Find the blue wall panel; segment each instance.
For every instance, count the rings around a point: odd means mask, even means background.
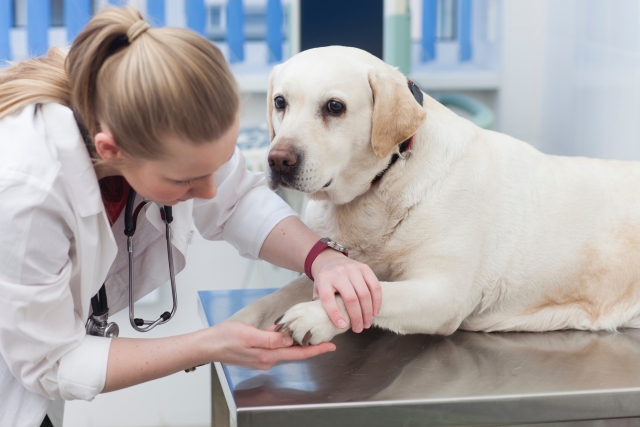
[[[64,20],[67,31],[67,39],[69,43],[71,43],[88,22],[91,16],[91,0],[64,0]]]
[[[437,31],[437,0],[423,0],[422,27],[422,46],[421,61],[426,62],[435,59],[435,51]]]
[[[471,33],[471,27],[472,7],[471,0],[458,0],[458,38],[460,50],[460,55],[459,59],[461,62],[470,61],[472,58]]]
[[[12,60],[10,41],[10,30],[12,26],[13,8],[13,0],[0,0],[0,61]]]
[[[228,0],[227,9],[227,42],[229,47],[230,57],[229,59],[231,63],[244,61],[244,10],[242,0]]]
[[[282,47],[283,39],[282,35],[283,25],[283,8],[280,0],[268,0],[266,13],[267,31],[268,59],[269,63],[280,62],[282,61]]]
[[[187,27],[192,30],[202,35],[205,35],[206,25],[206,16],[207,10],[205,6],[204,0],[185,0],[186,15],[187,23]]]
[[[164,26],[166,21],[165,18],[165,0],[147,0],[147,13],[148,19],[151,25],[155,26],[160,27]]]
[[[48,41],[48,31],[51,25],[51,6],[50,1],[36,0],[27,0],[27,31],[28,51],[31,56],[42,56],[47,52],[49,44]]]

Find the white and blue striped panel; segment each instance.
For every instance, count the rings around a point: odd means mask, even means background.
[[[43,55],[51,46],[68,46],[87,23],[93,11],[109,6],[122,6],[128,4],[142,8],[152,26],[185,26],[207,37],[207,17],[212,11],[207,1],[203,0],[14,0],[0,0],[0,61],[12,61]],[[221,2],[226,19],[224,23],[225,41],[229,46],[230,62],[244,62],[245,34],[245,14],[242,0],[227,0]],[[283,58],[283,34],[284,12],[281,0],[265,0],[266,5],[265,18],[266,30],[265,39],[268,50],[268,62],[280,62]],[[63,10],[62,16],[63,26],[56,26],[52,21],[52,14],[56,15],[61,6]]]

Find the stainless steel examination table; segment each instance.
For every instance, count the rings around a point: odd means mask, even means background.
[[[545,333],[479,333],[460,331],[448,337],[417,335],[400,336],[373,328],[360,334],[350,332],[334,338],[337,351],[300,362],[279,364],[267,372],[217,363],[212,366],[213,426],[295,427],[358,427],[500,425],[555,423],[572,426],[619,426],[640,425],[640,376],[640,330],[624,330],[617,333],[568,331]],[[275,290],[273,288],[225,291],[201,291],[199,295],[202,311],[208,325],[218,324],[242,307]]]

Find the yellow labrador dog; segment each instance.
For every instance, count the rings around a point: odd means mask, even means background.
[[[329,47],[304,51],[272,71],[268,95],[268,120],[272,137],[269,180],[272,189],[282,186],[307,193],[311,199],[305,222],[320,235],[329,237],[349,248],[349,256],[369,265],[382,282],[382,308],[373,325],[399,333],[450,334],[459,328],[474,331],[541,331],[570,328],[592,330],[640,327],[640,164],[636,163],[544,155],[527,144],[503,134],[479,128],[426,95],[420,106],[402,73],[362,50],[343,47]],[[313,282],[303,276],[277,292],[238,312],[233,318],[264,328],[285,313],[279,322],[301,344],[324,342],[347,329],[336,329],[318,301],[311,301]],[[410,150],[402,143],[413,136]]]

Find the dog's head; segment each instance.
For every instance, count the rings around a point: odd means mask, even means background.
[[[337,204],[346,203],[369,190],[373,178],[387,166],[393,153],[398,152],[398,145],[415,133],[424,121],[426,113],[414,98],[402,73],[366,52],[353,48],[334,46],[305,51],[272,70],[267,97],[268,109],[267,116],[271,140],[269,155],[269,184],[272,189],[282,186],[307,193],[314,199],[325,199]]]

